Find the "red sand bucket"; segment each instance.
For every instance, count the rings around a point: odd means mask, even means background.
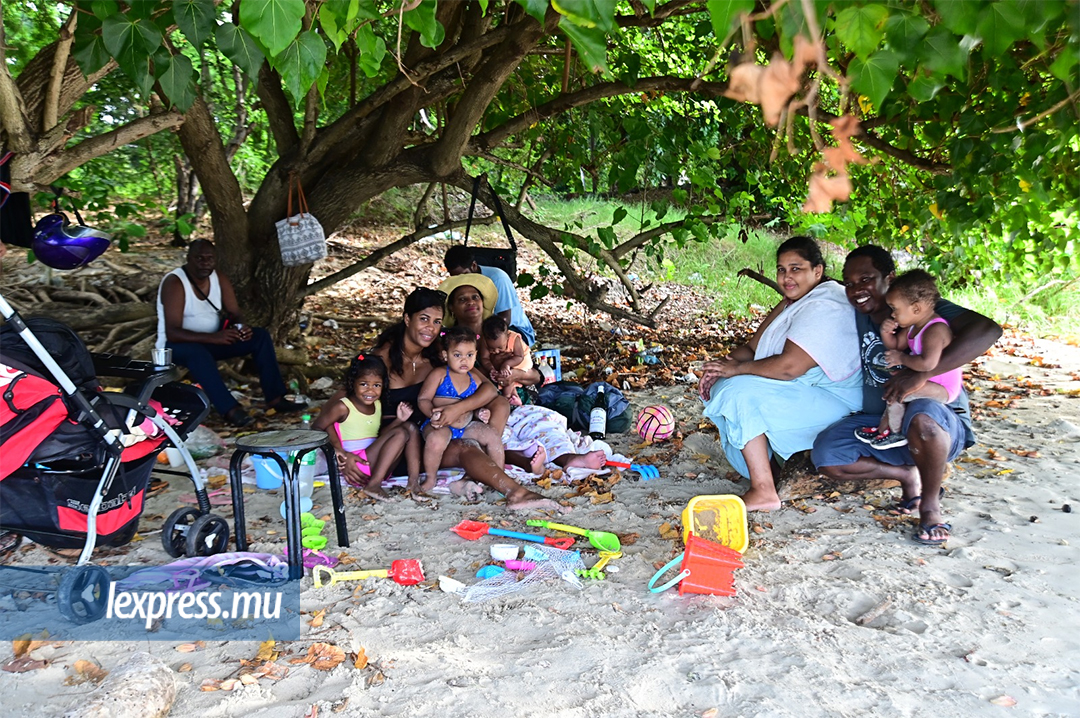
[[[732,596],[736,594],[733,571],[744,566],[740,553],[732,549],[693,535],[689,535],[684,552],[659,570],[650,580],[648,586],[650,591],[656,593],[662,592],[678,584],[680,596],[689,593]],[[673,568],[681,561],[681,571],[675,578],[659,586],[654,586],[660,577]]]

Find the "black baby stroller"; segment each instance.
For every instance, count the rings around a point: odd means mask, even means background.
[[[57,590],[58,607],[65,616],[81,624],[98,619],[106,608],[109,573],[88,563],[96,544],[124,545],[135,536],[149,481],[159,452],[168,445],[180,450],[194,487],[199,507],[180,508],[167,519],[161,539],[170,556],[206,556],[225,550],[229,536],[227,521],[210,513],[210,504],[201,477],[183,440],[209,413],[208,397],[197,387],[176,382],[176,368],[110,355],[92,355],[81,340],[69,327],[48,319],[23,320],[0,295],[0,311],[7,324],[0,329],[0,441],[0,529],[55,548],[82,548],[76,567],[66,571]],[[123,393],[102,391],[98,375],[132,380]]]

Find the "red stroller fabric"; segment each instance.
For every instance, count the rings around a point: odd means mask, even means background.
[[[0,454],[0,481],[24,464],[35,449],[67,419],[68,410],[62,399],[60,388],[46,380],[5,364],[0,364],[0,390],[3,398],[0,402],[0,443],[4,447]]]

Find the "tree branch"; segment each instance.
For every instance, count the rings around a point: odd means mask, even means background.
[[[5,63],[0,69],[0,127],[6,135],[6,147],[17,152],[28,152],[34,145],[34,135],[26,111],[24,100]]]
[[[171,110],[142,117],[107,133],[89,138],[44,160],[34,171],[34,181],[41,184],[48,184],[90,160],[108,153],[118,148],[163,130],[181,126],[185,120],[184,116],[175,110]]]
[[[496,164],[514,169],[526,175],[531,179],[537,180],[549,187],[554,187],[554,183],[549,180],[538,171],[539,166],[551,155],[550,150],[545,150],[545,153],[541,155],[541,160],[536,164],[536,168],[532,169],[486,152],[468,153],[468,156],[473,156],[482,158]]]
[[[274,137],[278,156],[283,158],[300,144],[300,137],[294,122],[292,110],[281,84],[280,75],[270,67],[268,63],[264,63],[260,69],[256,90],[267,116],[271,132]]]
[[[363,259],[327,276],[309,284],[302,288],[297,297],[298,301],[321,291],[375,265],[384,258],[426,237],[450,231],[466,225],[467,220],[455,220],[430,228],[421,227],[397,240],[374,251]],[[492,224],[495,220],[495,216],[473,220],[473,225],[483,225]]]
[[[747,277],[762,284],[771,288],[783,296],[783,292],[777,282],[750,268],[744,268],[737,272],[737,276]]]
[[[860,125],[860,132],[855,136],[869,146],[885,154],[893,157],[911,166],[931,173],[940,175],[949,174],[952,170],[950,165],[923,158],[908,151],[895,147]],[[827,122],[837,119],[837,116],[819,108],[814,112],[820,121]],[[807,115],[809,110],[805,107],[798,109],[799,115]]]
[[[725,218],[715,215],[691,216],[690,217],[660,225],[639,233],[611,250],[612,254],[616,259],[620,259],[625,255],[649,241],[682,227],[689,221],[699,221],[705,224],[712,224]]]
[[[46,131],[57,124],[59,115],[58,111],[62,84],[78,20],[78,12],[73,9],[69,16],[68,20],[61,30],[46,93],[42,116],[41,131]]]
[[[670,76],[640,78],[632,87],[621,81],[599,83],[573,93],[561,95],[546,103],[508,120],[491,131],[473,137],[468,152],[473,153],[489,150],[500,144],[509,136],[525,129],[533,124],[569,110],[602,99],[632,93],[663,92],[687,92],[694,91],[707,97],[718,97],[727,89],[727,82],[699,82],[696,91],[691,87],[696,82],[695,78],[685,78]]]
[[[652,14],[640,14],[616,16],[615,21],[619,27],[656,27],[672,17],[688,15],[701,12],[705,9],[701,0],[677,0],[655,8]]]

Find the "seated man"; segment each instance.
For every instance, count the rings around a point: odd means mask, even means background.
[[[899,400],[922,387],[930,376],[962,366],[986,352],[1003,332],[992,320],[940,298],[933,310],[947,321],[953,333],[953,340],[945,349],[934,372],[923,373],[905,369],[891,375],[884,361],[885,347],[881,339],[880,326],[893,313],[884,298],[895,275],[895,264],[887,251],[871,244],[851,251],[846,260],[843,275],[848,301],[855,307],[863,378],[863,413],[843,418],[820,433],[813,446],[812,461],[824,475],[837,480],[895,479],[901,483],[903,494],[895,509],[903,513],[920,512],[920,523],[913,539],[925,545],[941,546],[949,539],[951,527],[942,521],[940,505],[941,486],[947,464],[975,442],[966,393],[947,405],[926,398],[908,402],[902,428],[909,444],[889,449],[877,449],[857,438],[856,429],[877,425],[888,399]]]
[[[498,292],[498,300],[492,313],[504,317],[511,331],[519,333],[529,347],[535,343],[535,331],[523,309],[512,280],[506,272],[496,267],[479,266],[475,261],[472,249],[464,245],[454,245],[449,248],[444,257],[444,265],[451,276],[472,273],[479,273],[489,278],[494,284]]]
[[[174,363],[188,368],[193,379],[200,384],[219,413],[233,426],[244,427],[253,421],[226,387],[215,365],[218,360],[251,355],[258,370],[266,405],[280,413],[297,412],[307,405],[286,400],[286,390],[277,361],[272,341],[266,329],[245,326],[230,282],[216,271],[216,252],[212,242],[200,239],[192,242],[189,248],[186,265],[167,274],[160,285],[157,299],[158,325],[157,348],[171,348]]]

